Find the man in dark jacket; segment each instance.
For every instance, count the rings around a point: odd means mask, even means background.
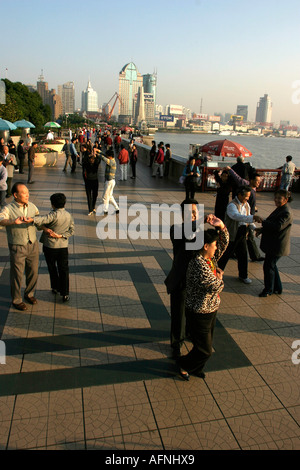
[[[37,142],[33,142],[31,147],[29,148],[28,153],[28,179],[27,184],[32,184],[33,182],[32,180],[34,168],[35,154],[37,146]]]

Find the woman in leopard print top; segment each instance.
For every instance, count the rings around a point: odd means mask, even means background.
[[[188,381],[190,372],[203,378],[204,376],[202,369],[212,353],[212,343],[217,311],[220,303],[220,294],[224,287],[223,277],[223,273],[217,265],[217,262],[227,248],[229,240],[229,235],[224,223],[213,215],[209,215],[205,221],[215,229],[209,229],[204,232],[204,245],[197,256],[190,261],[187,272],[187,277],[186,316],[187,324],[193,345],[192,350],[186,355],[179,358],[178,362],[181,376]]]

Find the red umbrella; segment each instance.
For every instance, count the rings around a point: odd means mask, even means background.
[[[200,147],[200,151],[209,154],[207,155],[212,155],[226,157],[237,157],[241,155],[244,157],[251,157],[252,153],[245,147],[238,143],[226,139],[222,140],[218,140],[212,141]]]

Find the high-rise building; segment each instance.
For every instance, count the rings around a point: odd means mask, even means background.
[[[44,105],[48,104],[50,106],[52,114],[52,119],[56,120],[63,112],[62,103],[60,96],[56,93],[55,89],[48,90],[48,83],[44,81],[43,70],[42,72],[38,79],[37,84],[37,91],[41,97]]]
[[[98,104],[98,95],[96,91],[92,88],[90,80],[88,82],[87,88],[86,90],[82,92],[82,111],[91,112],[98,112],[99,109]]]
[[[256,116],[255,121],[258,123],[271,123],[272,115],[272,105],[271,98],[267,95],[269,94],[264,94],[264,96],[260,98],[258,105],[257,103]]]
[[[65,83],[62,85],[58,85],[58,94],[61,98],[63,110],[63,114],[67,114],[66,113],[70,114],[74,113],[75,109],[75,89],[74,82],[70,81],[70,82]]]
[[[143,75],[143,81],[144,93],[147,94],[149,93],[153,95],[154,103],[155,106],[156,102],[156,90],[157,78],[157,74],[155,73],[153,74],[147,74]]]
[[[138,92],[139,88],[143,86],[143,79],[137,68],[132,61],[124,66],[119,74],[119,94],[120,98],[119,103],[119,123],[130,124],[134,118],[134,102],[135,96]]]
[[[241,116],[243,116],[243,122],[247,122],[248,120],[248,106],[246,105],[237,105],[237,108],[236,115]]]

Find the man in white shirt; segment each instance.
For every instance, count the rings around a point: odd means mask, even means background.
[[[246,284],[250,284],[252,282],[248,277],[248,263],[247,240],[249,225],[254,225],[253,222],[260,222],[260,217],[256,215],[252,215],[248,201],[251,194],[251,188],[248,186],[243,186],[237,189],[237,194],[234,200],[229,203],[227,207],[224,221],[230,236],[229,244],[225,252],[218,262],[218,265],[223,271],[230,257],[235,253],[237,258],[239,276],[240,280]]]
[[[287,156],[286,159],[286,163],[283,165],[282,170],[282,175],[280,185],[280,189],[288,190],[294,174],[296,167],[294,163],[292,161],[292,156]]]
[[[46,137],[46,140],[54,140],[54,136],[51,130],[50,129]]]

